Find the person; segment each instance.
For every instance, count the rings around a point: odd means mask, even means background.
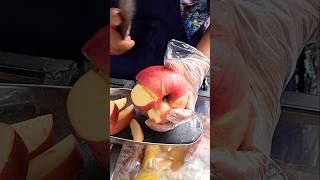
[[[121,10],[116,7],[116,1],[111,1],[110,18],[110,53],[111,57],[110,64],[110,77],[115,78],[134,80],[135,76],[138,72],[147,67],[155,65],[163,65],[169,68],[177,70],[184,75],[188,82],[189,96],[189,102],[186,109],[175,109],[170,111],[167,118],[171,121],[163,125],[159,125],[149,121],[145,122],[149,127],[155,130],[163,129],[168,130],[173,129],[177,123],[173,123],[173,118],[182,121],[189,119],[193,114],[195,104],[198,90],[206,74],[209,70],[210,64],[210,52],[209,1],[205,0],[196,0],[192,1],[186,0],[170,0],[158,1],[140,0],[136,2],[136,12],[130,29],[125,38],[121,37],[118,29],[122,22],[121,14]],[[171,61],[166,59],[164,63],[164,58],[168,42],[172,39],[174,39],[188,44],[197,48],[198,58],[193,61]],[[191,73],[188,67],[193,66]]]
[[[211,167],[216,179],[232,180],[265,179],[270,159],[272,136],[279,119],[281,111],[280,104],[280,96],[294,72],[298,58],[304,47],[313,34],[319,31],[320,12],[319,8],[320,4],[319,0],[284,0],[280,2],[270,1],[241,1],[228,0],[224,1],[216,1],[212,8],[213,15],[215,19],[213,23],[214,28],[212,37],[213,61],[211,65],[212,81],[212,93],[211,106],[212,110],[211,121]]]

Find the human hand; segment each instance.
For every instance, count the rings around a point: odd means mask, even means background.
[[[163,124],[159,124],[155,123],[151,120],[147,120],[145,123],[153,130],[162,132],[170,130],[174,128],[180,124],[193,119],[195,114],[194,110],[198,95],[198,91],[206,74],[208,73],[210,66],[210,60],[201,52],[195,48],[191,46],[176,40],[171,40],[168,45],[164,64],[165,68],[171,69],[183,75],[187,81],[186,85],[188,89],[188,102],[185,109],[173,109],[167,112],[167,117],[168,123]]]
[[[110,11],[110,54],[113,55],[120,55],[126,52],[131,49],[132,49],[135,44],[134,40],[132,40],[129,34],[129,29],[126,36],[124,39],[123,39],[117,29],[121,24],[122,23],[122,19],[120,13],[121,10],[117,8],[111,8]]]

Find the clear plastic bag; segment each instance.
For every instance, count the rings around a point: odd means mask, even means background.
[[[185,109],[174,109],[169,112],[167,117],[169,122],[165,124],[156,124],[151,121],[147,120],[146,123],[151,129],[162,132],[170,130],[181,124],[194,119],[197,118],[194,111],[198,95],[198,91],[205,77],[208,73],[210,68],[210,60],[201,52],[197,49],[183,42],[173,39],[168,42],[166,53],[164,59],[164,64],[165,68],[169,68],[178,72],[184,76],[187,82],[188,92],[188,101],[187,105]]]
[[[186,146],[152,145],[123,145],[113,176],[112,180],[142,180],[148,178],[158,180],[210,180],[210,148],[209,144],[210,140],[209,122],[209,118],[202,118],[205,129],[205,133],[201,140],[194,144]]]
[[[211,155],[211,167],[217,179],[231,180],[264,179],[269,165],[270,159],[271,144],[274,130],[280,117],[280,97],[283,89],[287,84],[295,69],[297,60],[304,46],[315,31],[319,27],[320,5],[319,0],[285,0],[281,1],[263,0],[248,1],[242,0],[218,0],[212,3],[211,12],[213,12],[213,34],[211,42],[212,53],[214,63],[211,70],[213,77],[211,107],[213,111],[211,131],[212,131],[211,143],[213,147]],[[212,68],[216,65],[220,68]]]

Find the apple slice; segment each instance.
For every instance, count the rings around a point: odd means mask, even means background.
[[[141,111],[146,112],[151,109],[154,105],[156,101],[157,100],[155,96],[148,92],[142,85],[138,84],[132,89],[131,96],[131,98],[134,105],[138,107]]]
[[[20,137],[15,131],[13,128],[6,124],[2,123],[0,123],[0,180],[24,180],[26,176],[28,167],[28,163],[29,155],[27,148]]]
[[[118,108],[120,112],[121,111],[127,106],[127,98],[125,97],[120,99],[114,101],[114,102]]]
[[[33,180],[40,179],[45,180],[70,179],[76,179],[79,174],[84,168],[84,163],[77,143],[75,139],[72,135],[70,135],[57,144],[41,154],[30,161],[30,164],[26,180]]]
[[[51,114],[47,114],[47,115],[40,116],[35,118],[14,124],[12,126],[16,131],[22,139],[26,146],[29,152],[29,155],[30,159],[31,159],[48,149],[48,148],[52,146],[53,126],[53,119]]]
[[[168,122],[167,117],[166,119],[167,112],[172,108],[168,105],[170,104],[166,102],[160,102],[159,105],[158,105],[154,108],[150,109],[148,112],[148,117],[153,120],[156,122],[154,123],[164,123]]]
[[[91,70],[81,77],[74,85],[69,94],[67,101],[67,109],[70,121],[77,135],[82,139],[87,142],[96,158],[101,162],[104,168],[108,168],[109,164],[109,154],[107,151],[109,148],[108,136],[109,128],[109,123],[106,118],[109,103],[108,102],[107,89],[108,85],[107,82],[97,71]]]
[[[139,124],[136,119],[132,119],[132,121],[130,123],[131,134],[132,134],[134,142],[135,141],[142,142],[144,139],[144,135],[140,125]]]
[[[131,121],[134,117],[135,116],[134,105],[131,104],[131,105],[126,108],[119,113],[118,120],[116,126],[110,128],[110,135],[112,135],[116,134],[124,129],[129,125]]]
[[[114,101],[110,101],[110,127],[113,126],[115,126],[117,122],[119,112],[119,108],[118,107],[115,103]]]

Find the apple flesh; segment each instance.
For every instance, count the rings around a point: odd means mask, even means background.
[[[107,151],[109,148],[108,136],[109,126],[110,123],[107,120],[108,101],[107,90],[108,85],[107,82],[97,71],[91,70],[81,77],[74,85],[69,94],[67,101],[67,111],[73,128],[77,135],[87,143],[90,147],[92,151],[95,156],[101,163],[104,168],[108,168],[109,164],[109,154]]]
[[[142,112],[146,112],[152,108],[157,100],[156,96],[151,94],[148,90],[145,89],[142,85],[138,84],[132,89],[131,96],[131,98],[134,105],[138,107]]]
[[[16,131],[22,139],[26,146],[29,152],[29,155],[30,159],[31,159],[48,149],[48,148],[52,146],[53,142],[52,143],[53,129],[53,119],[51,114],[47,114],[47,115],[40,116],[35,118],[14,124],[12,126]]]
[[[0,123],[0,180],[23,180],[26,178],[27,170],[28,170],[29,154],[27,148],[20,137],[15,131],[13,128],[6,124],[2,123]]]
[[[134,117],[135,116],[134,105],[131,104],[131,105],[127,107],[123,110],[119,112],[119,114],[117,122],[115,126],[111,126],[110,129],[110,135],[113,135],[118,133],[127,127],[130,123]]]
[[[115,103],[114,101],[110,101],[110,127],[115,126],[117,122],[119,111],[118,107]]]
[[[28,170],[28,174],[26,180],[33,180],[40,179],[45,180],[70,179],[76,179],[79,174],[84,168],[84,163],[77,143],[75,139],[72,135],[70,135],[57,144],[41,154],[30,161],[30,165]]]
[[[127,99],[125,96],[124,98],[118,99],[114,101],[114,102],[118,108],[119,110],[120,111],[121,111],[125,108],[127,107]]]
[[[132,121],[130,123],[131,135],[132,133],[133,139],[134,141],[141,142],[144,140],[144,135],[142,130],[141,127],[136,119],[132,119]]]
[[[166,68],[163,66],[151,66],[139,72],[136,78],[139,82],[133,89],[131,93],[131,97],[134,104],[143,112],[147,112],[149,119],[151,119],[157,123],[167,123],[168,121],[166,117],[168,111],[174,108],[179,108],[183,109],[186,107],[188,100],[188,95],[187,82],[184,76],[173,70]]]

